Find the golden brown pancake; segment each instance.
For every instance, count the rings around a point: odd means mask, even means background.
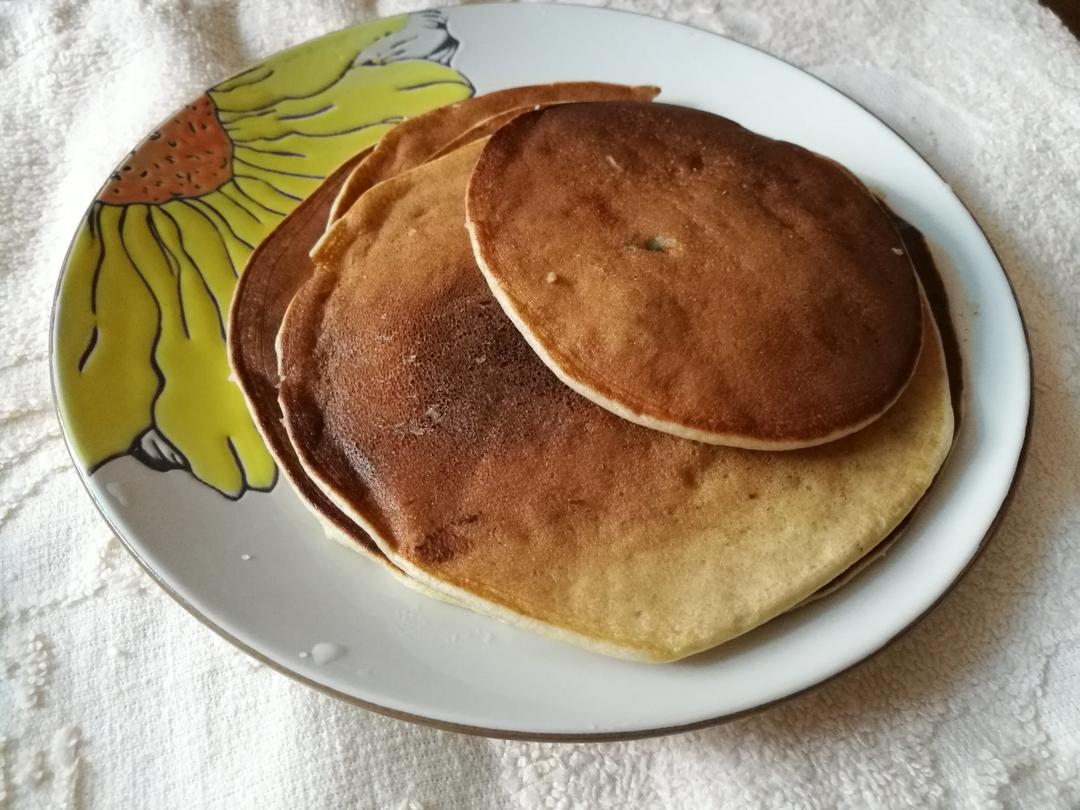
[[[227,348],[234,378],[241,390],[258,429],[280,468],[301,498],[322,523],[329,537],[384,565],[401,582],[430,597],[453,603],[453,598],[425,587],[405,574],[387,558],[364,530],[335,506],[311,480],[298,461],[283,424],[278,399],[278,369],[275,342],[286,308],[298,289],[312,274],[315,265],[309,255],[310,247],[321,234],[333,201],[346,177],[372,150],[368,149],[350,159],[333,173],[280,224],[253,252],[237,285],[231,305]]]
[[[363,193],[379,182],[421,164],[441,152],[452,151],[451,143],[468,130],[494,117],[504,123],[508,114],[526,111],[533,106],[567,102],[631,99],[648,102],[659,93],[659,88],[648,86],[629,86],[597,82],[567,82],[511,88],[473,97],[451,105],[440,107],[402,122],[384,136],[369,158],[355,168],[342,187],[331,208],[330,221],[337,220]],[[477,135],[469,140],[492,133],[493,129]]]
[[[382,564],[404,584],[428,596],[453,603],[453,598],[434,591],[406,575],[388,559],[365,531],[332,503],[309,477],[298,460],[284,427],[278,401],[278,373],[275,340],[290,299],[314,271],[308,252],[310,246],[322,231],[330,205],[346,176],[371,150],[365,150],[338,168],[276,228],[253,252],[237,285],[230,310],[228,352],[234,378],[244,395],[256,425],[280,468],[306,505],[319,517],[328,536]]]
[[[525,112],[534,110],[539,107],[535,105],[530,107],[518,108],[493,116],[481,122],[464,132],[433,155],[431,159],[442,157],[469,143],[490,136],[507,123]],[[643,88],[648,91],[653,88]]]
[[[922,336],[920,296],[912,266],[889,216],[857,178],[836,163],[797,146],[759,136],[726,119],[697,110],[666,105],[616,102],[566,105],[522,114],[493,134],[476,167],[468,190],[468,220],[475,253],[494,295],[545,363],[573,389],[630,421],[692,439],[747,448],[778,450],[822,444],[865,427],[888,409],[907,385],[919,356]]]
[[[890,215],[903,242],[904,248],[911,258],[941,341],[949,385],[954,425],[953,431],[954,437],[959,431],[963,416],[963,366],[957,337],[951,317],[947,294],[929,248],[922,233],[890,210]],[[901,537],[910,521],[921,508],[924,498],[919,501],[890,534],[869,553],[801,603],[796,608],[830,595],[845,587],[874,563],[884,558]]]
[[[244,395],[255,423],[280,468],[298,492],[336,532],[352,538],[359,549],[386,563],[385,557],[375,544],[353,521],[334,506],[308,477],[299,463],[284,427],[278,401],[278,373],[275,339],[286,309],[296,292],[311,275],[313,267],[307,251],[323,231],[326,214],[341,185],[349,174],[372,150],[365,150],[341,166],[287,216],[270,235],[259,244],[249,259],[235,289],[230,312],[227,347],[234,378]]]
[[[347,204],[373,184],[430,159],[438,149],[445,151],[494,132],[490,118],[494,113],[497,125],[539,104],[596,99],[651,99],[658,89],[591,82],[576,82],[517,88],[479,96],[411,118],[394,128],[375,146],[354,157],[333,173],[266,238],[251,256],[235,291],[230,317],[229,352],[233,370],[257,426],[283,471],[302,497],[313,506],[337,536],[349,532],[363,551],[385,561],[377,546],[314,486],[300,467],[281,422],[277,398],[277,360],[274,342],[287,305],[314,268],[308,253],[323,234],[328,212]]]
[[[465,189],[482,141],[378,185],[344,216],[353,239],[332,251],[290,306],[280,333],[281,403],[291,441],[310,476],[338,506],[369,532],[390,559],[415,578],[471,607],[605,653],[648,660],[673,660],[719,644],[789,609],[843,572],[892,531],[925,492],[950,447],[953,425],[945,368],[933,317],[924,317],[925,348],[909,386],[885,415],[857,434],[817,447],[777,454],[696,443],[630,423],[574,393],[547,369],[491,297],[463,229]]]

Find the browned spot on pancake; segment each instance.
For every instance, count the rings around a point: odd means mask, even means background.
[[[468,534],[459,531],[459,527],[470,525],[478,520],[478,515],[469,515],[461,520],[445,525],[424,534],[422,539],[415,548],[415,555],[419,561],[430,564],[445,564],[455,557],[466,552],[471,541]]]
[[[645,249],[656,252],[661,252],[665,253],[674,249],[676,245],[676,241],[670,237],[662,235],[655,235],[648,238],[645,242]]]

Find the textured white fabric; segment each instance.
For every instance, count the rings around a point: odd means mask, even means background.
[[[1029,0],[923,0],[918,4],[848,0],[778,3],[731,0],[720,7],[683,0],[632,0],[621,5],[731,35],[801,65],[862,101],[906,137],[943,173],[981,221],[1011,274],[1027,316],[1036,360],[1036,418],[1026,475],[996,539],[954,594],[915,630],[867,665],[794,702],[727,726],[690,734],[625,744],[546,745],[473,739],[388,720],[335,702],[249,661],[184,612],[144,576],[101,522],[70,466],[51,407],[46,355],[49,312],[57,270],[84,207],[123,152],[168,112],[219,79],[282,47],[365,18],[413,8],[410,2],[133,2],[28,0],[0,5],[0,186],[4,203],[0,250],[0,808],[61,807],[695,808],[1080,807],[1080,414],[1080,224],[1080,46],[1049,12]]]

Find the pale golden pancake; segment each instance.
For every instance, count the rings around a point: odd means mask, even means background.
[[[547,105],[571,101],[632,100],[649,101],[659,93],[659,88],[648,86],[629,86],[598,82],[565,82],[512,88],[476,96],[457,103],[440,107],[402,122],[384,136],[367,160],[356,166],[343,185],[332,206],[329,219],[331,223],[340,218],[362,194],[379,182],[421,164],[440,153],[445,153],[463,143],[457,139],[465,132],[492,119],[504,124],[516,112],[524,112],[537,105]],[[468,140],[491,134],[495,129],[488,129]]]
[[[465,186],[483,144],[478,142],[374,187],[344,216],[353,238],[332,251],[288,308],[280,335],[281,405],[292,442],[307,472],[339,507],[367,530],[390,559],[415,578],[475,609],[606,653],[647,660],[673,660],[719,644],[789,609],[843,572],[892,531],[925,492],[951,445],[953,418],[944,363],[933,317],[922,318],[926,345],[912,380],[896,404],[865,430],[826,445],[783,453],[758,452],[698,443],[632,424],[572,392],[547,369],[494,301],[475,263],[463,226]]]
[[[922,332],[917,278],[888,214],[857,178],[836,163],[797,146],[765,138],[717,115],[669,105],[616,102],[566,105],[522,114],[493,134],[477,165],[468,190],[468,222],[478,262],[500,304],[543,360],[568,386],[630,421],[700,441],[755,449],[782,450],[824,443],[861,429],[885,413],[907,385],[920,353]]]

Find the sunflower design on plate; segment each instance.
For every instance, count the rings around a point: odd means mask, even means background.
[[[239,389],[231,382],[224,340],[228,309],[236,280],[253,248],[341,162],[371,144],[399,120],[472,95],[472,85],[450,65],[458,46],[440,12],[431,11],[359,25],[285,51],[218,85],[176,113],[130,153],[92,202],[72,245],[59,287],[55,368],[61,412],[78,461],[92,472],[113,458],[129,454],[156,470],[183,469],[228,497],[238,499],[247,489],[268,490],[276,483],[277,470],[249,416]]]

